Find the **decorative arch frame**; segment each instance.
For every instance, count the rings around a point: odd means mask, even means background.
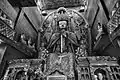
[[[67,13],[68,21],[68,31],[70,27],[71,29],[70,33],[71,32],[72,32],[76,34],[75,32],[78,32],[76,31],[72,30],[72,29],[78,28],[79,30],[83,30],[81,29],[85,30],[82,32],[86,34],[81,34],[81,35],[86,37],[82,39],[86,39],[85,45],[87,42],[87,45],[91,44],[90,43],[89,39],[88,35],[89,37],[88,33],[90,32],[88,30],[89,26],[88,28],[89,25],[87,21],[83,15],[77,11],[76,10],[72,10],[62,7],[60,7],[60,8],[54,11],[53,11],[46,16],[42,23],[40,28],[38,29],[41,30],[41,29],[43,30],[39,32],[40,37],[39,35],[38,38],[38,43],[42,42],[43,39],[40,38],[44,38],[44,34],[45,34],[47,29],[50,28],[54,31],[54,32],[47,33],[50,34],[49,38],[50,40],[50,36],[55,32],[57,32],[55,31],[59,29],[58,28],[57,26],[59,25],[57,25],[58,20],[59,20],[58,18],[59,16],[59,11],[63,9],[65,12],[66,15]],[[38,51],[42,46],[41,45],[43,44],[38,44]],[[86,50],[87,49],[89,52],[89,46],[87,46]],[[78,33],[76,37],[79,37]],[[78,46],[76,43],[74,44]],[[73,26],[71,26],[72,23]],[[46,41],[48,40],[46,39],[45,39]],[[75,13],[75,17],[74,15]],[[58,19],[57,21],[56,19],[57,19]],[[75,23],[75,27],[74,25]],[[80,38],[79,40],[81,40]],[[54,26],[51,26],[52,25]],[[47,48],[48,50],[48,47]]]

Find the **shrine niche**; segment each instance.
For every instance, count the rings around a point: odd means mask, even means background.
[[[76,11],[70,10],[66,10],[68,9],[62,7],[56,10],[57,11],[52,12],[49,14],[48,15],[43,22],[42,28],[43,32],[42,30],[41,35],[42,33],[41,38],[41,47],[42,49],[46,49],[48,52],[49,53],[55,53],[60,54],[65,52],[78,53],[80,57],[81,56],[87,56],[88,54],[88,48],[90,48],[86,45],[88,45],[88,27],[87,29],[88,24],[87,22],[81,14]]]
[[[67,80],[67,77],[63,75],[58,74],[60,73],[55,73],[55,74],[47,77],[47,80]]]

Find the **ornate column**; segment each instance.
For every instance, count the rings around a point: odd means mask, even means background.
[[[91,76],[92,80],[94,80],[94,73],[95,69],[91,66],[90,67]]]
[[[39,13],[40,11],[41,22],[40,20],[41,23],[40,28],[38,30],[38,35],[37,46],[38,56],[40,59],[41,48],[40,50],[41,44],[41,32],[43,31],[42,28],[43,21],[42,12],[42,8],[43,6],[41,0],[35,0]]]
[[[91,27],[87,25],[88,26],[88,30],[89,42],[89,55],[92,55],[92,38],[91,33],[92,35],[91,31]]]
[[[39,59],[41,55],[41,29],[39,29],[38,32],[38,36],[37,45],[38,57]]]

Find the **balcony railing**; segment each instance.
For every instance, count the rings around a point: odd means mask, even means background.
[[[117,28],[120,23],[120,7],[119,7],[111,18],[112,19],[108,22],[107,26],[108,24],[108,30],[110,34],[112,34],[116,28]]]
[[[31,54],[34,54],[36,52],[35,49],[33,49],[27,46],[27,45],[20,42],[15,41],[14,38],[16,32],[15,31],[15,30],[10,27],[6,22],[1,19],[0,20],[0,39],[2,40],[7,44],[11,46],[24,53],[29,56],[34,56]]]

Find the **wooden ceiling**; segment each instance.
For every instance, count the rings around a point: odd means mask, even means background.
[[[23,7],[36,6],[36,4],[34,0],[8,0],[10,4],[14,7],[19,7],[17,6],[22,7]]]

